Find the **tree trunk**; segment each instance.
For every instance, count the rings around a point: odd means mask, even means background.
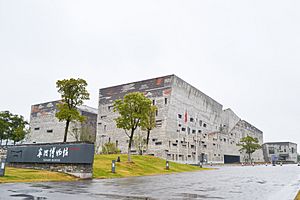
[[[67,140],[67,135],[70,122],[70,120],[67,120],[66,123],[65,131],[64,138],[63,142],[65,143]]]
[[[249,163],[252,164],[251,155],[251,153],[248,153],[249,159]]]
[[[149,142],[150,132],[152,130],[148,129],[147,132],[146,146],[146,150],[148,150],[148,146]]]
[[[131,162],[131,149],[134,132],[134,129],[132,129],[131,132],[131,134],[129,138],[128,151],[128,162]]]

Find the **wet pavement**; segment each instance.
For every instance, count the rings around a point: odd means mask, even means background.
[[[222,199],[239,200],[253,200],[257,199],[262,200],[293,200],[300,188],[300,168],[296,165],[272,166],[247,166],[243,167],[239,166],[225,166],[215,170],[211,170],[195,172],[156,176],[136,177],[117,179],[108,179],[71,182],[28,183],[0,184],[0,199],[29,200],[40,200],[57,199],[70,200],[121,199],[127,200],[132,199],[136,200],[169,199],[201,199],[218,200]]]

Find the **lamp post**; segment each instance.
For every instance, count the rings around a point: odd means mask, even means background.
[[[111,171],[113,173],[115,173],[116,167],[115,160],[112,160]]]
[[[169,161],[167,159],[166,164],[166,170],[169,170]]]

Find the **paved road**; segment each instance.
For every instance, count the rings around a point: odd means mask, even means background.
[[[245,167],[235,166],[227,166],[214,170],[186,173],[158,176],[138,177],[118,179],[82,181],[78,182],[48,183],[35,183],[3,184],[0,185],[0,199],[30,200],[34,199],[38,200],[47,199],[80,200],[109,199],[133,199],[137,200],[142,199],[201,199],[218,200],[222,199],[239,200],[253,200],[257,199],[262,200],[293,200],[297,192],[300,188],[300,167],[293,165],[286,165],[282,166],[249,166]]]

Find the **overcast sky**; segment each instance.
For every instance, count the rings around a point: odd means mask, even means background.
[[[46,1],[36,0],[0,0],[0,87],[1,91],[0,111],[6,110],[22,115],[29,120],[30,106],[33,104],[60,99],[55,84],[56,80],[70,77],[87,79],[91,100],[86,103],[96,108],[99,88],[165,75],[174,74],[196,87],[220,103],[226,108],[230,107],[235,113],[264,132],[264,141],[291,141],[300,144],[300,14],[300,1],[296,0],[279,1],[275,0],[266,1],[258,0],[208,0],[204,1],[150,0],[146,1],[140,0],[133,1],[129,0],[80,0],[50,0]]]

